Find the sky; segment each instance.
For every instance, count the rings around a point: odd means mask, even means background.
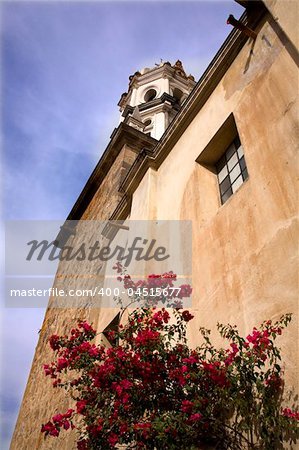
[[[225,21],[230,13],[238,18],[244,9],[232,0],[228,1],[144,1],[132,2],[118,1],[67,1],[1,1],[1,95],[2,99],[1,124],[2,219],[0,233],[3,239],[3,220],[54,219],[65,219],[109,141],[110,135],[119,122],[118,101],[122,92],[127,91],[129,75],[145,67],[152,67],[162,59],[174,63],[178,58],[182,61],[186,71],[199,78],[231,30]],[[44,314],[44,309],[18,309],[6,308],[1,304],[1,372],[0,395],[2,434],[0,441],[2,450],[8,449],[29,372]]]

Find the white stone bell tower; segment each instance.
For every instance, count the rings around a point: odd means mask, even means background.
[[[140,130],[158,140],[159,140],[168,126],[195,85],[195,81],[193,75],[186,75],[182,63],[178,60],[173,66],[168,62],[164,62],[151,69],[145,68],[129,77],[129,87],[128,92],[122,94],[119,104],[121,113],[121,120],[131,126]]]

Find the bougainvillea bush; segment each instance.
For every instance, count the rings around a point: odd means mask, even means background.
[[[261,449],[270,450],[282,448],[283,442],[295,442],[298,430],[299,413],[290,407],[283,406],[283,382],[279,350],[275,344],[276,337],[280,335],[291,319],[289,314],[282,316],[278,322],[266,321],[244,338],[240,336],[235,326],[217,325],[221,336],[228,342],[226,349],[216,349],[210,341],[210,331],[200,328],[202,343],[197,349],[190,349],[187,344],[186,329],[188,322],[194,318],[190,312],[179,307],[170,311],[149,307],[135,309],[129,316],[125,326],[119,325],[113,336],[116,345],[110,348],[92,343],[97,333],[88,322],[79,322],[77,328],[71,330],[69,336],[52,335],[50,345],[55,354],[55,361],[44,366],[45,374],[53,379],[54,388],[66,388],[74,402],[74,407],[63,413],[55,414],[50,421],[41,427],[46,439],[56,438],[63,429],[77,434],[77,449],[108,450],[118,448],[164,450],[180,449],[187,450],[206,448],[229,449]],[[185,287],[188,296],[192,292]]]

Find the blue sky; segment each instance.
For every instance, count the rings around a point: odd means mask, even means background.
[[[2,155],[3,193],[2,210],[4,219],[64,219],[67,215],[109,141],[109,137],[119,120],[118,101],[122,92],[127,90],[129,75],[144,67],[151,67],[162,58],[171,62],[181,59],[187,72],[199,78],[231,29],[226,23],[229,13],[239,17],[244,10],[233,1],[170,1],[154,1],[116,2],[86,1],[50,2],[5,1],[1,3],[1,32]],[[2,309],[1,414],[3,450],[7,449],[27,379],[44,312],[42,309]]]

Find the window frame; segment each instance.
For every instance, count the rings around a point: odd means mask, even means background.
[[[121,317],[121,313],[119,311],[105,328],[102,333],[102,335],[111,347],[114,347],[118,345],[118,341],[117,338],[111,339],[109,336],[109,332],[117,330],[119,326]]]
[[[239,140],[244,153],[244,150],[236,124],[233,113],[231,113],[201,152],[196,160],[197,163],[214,174],[218,189],[218,193],[220,205],[223,205],[237,190],[237,189],[228,197],[223,201],[223,196],[221,192],[218,175],[217,168],[216,166],[226,153],[235,140]],[[246,176],[242,181],[238,188],[240,188],[249,177],[247,165],[244,155],[244,160],[245,166],[243,170],[245,174],[245,168],[246,170]],[[231,167],[232,170],[237,166],[235,165]]]
[[[237,191],[248,178],[248,172],[243,149],[239,136],[237,135],[228,147],[222,156],[215,165],[216,169],[218,183],[221,202],[222,205]]]

